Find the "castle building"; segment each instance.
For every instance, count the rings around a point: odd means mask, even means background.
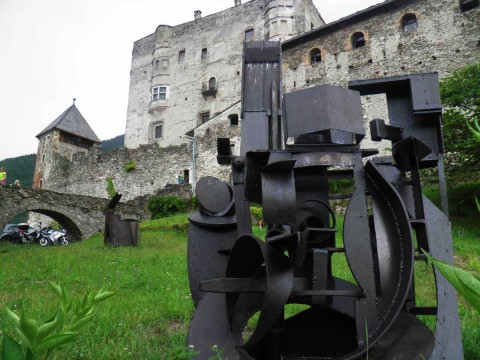
[[[33,188],[42,188],[44,184],[44,178],[47,188],[54,189],[46,184],[52,183],[46,180],[53,179],[59,175],[57,167],[59,161],[72,161],[74,154],[81,153],[85,154],[97,148],[100,143],[99,139],[77,108],[74,103],[36,136],[39,142],[34,173]]]
[[[438,72],[440,79],[468,65],[480,62],[480,0],[387,0],[376,5],[282,42],[282,83],[284,93],[324,84],[347,87],[349,81],[419,73]],[[228,180],[222,166],[216,164],[214,138],[219,137],[231,137],[236,147],[240,139],[233,134],[227,119],[217,118],[195,129],[195,137],[198,154],[196,166],[198,176],[220,174],[223,179]],[[384,119],[388,125],[389,117],[385,94],[362,96],[363,115],[367,134],[370,130],[368,125],[370,121],[376,118]],[[373,142],[364,139],[360,145],[365,148],[378,148],[382,155],[388,155],[391,144],[387,141]]]
[[[243,42],[253,40],[282,40],[283,92],[324,84],[347,87],[349,81],[415,73],[438,72],[441,78],[463,67],[480,61],[480,0],[388,0],[328,24],[324,23],[311,0],[252,0],[243,4],[237,0],[232,8],[204,17],[197,11],[193,21],[175,26],[160,25],[153,34],[134,42],[125,139],[125,147],[104,155],[94,151],[99,138],[61,128],[57,121],[66,116],[68,110],[38,135],[39,145],[34,185],[63,192],[101,197],[106,197],[105,180],[110,177],[125,200],[153,193],[169,184],[177,183],[180,174],[194,185],[201,177],[211,175],[229,182],[230,166],[217,164],[216,138],[223,137],[231,138],[233,154],[238,155],[240,141],[242,60]],[[361,97],[366,131],[370,120],[381,118],[388,122],[389,117],[384,94]],[[377,147],[382,151],[390,146],[387,142],[371,143],[363,141],[361,147]],[[62,132],[86,141],[83,146],[66,139]],[[135,170],[127,173],[124,169],[124,163],[135,162]]]
[[[155,32],[135,42],[133,48],[128,109],[125,138],[125,147],[135,148],[143,144],[157,143],[162,147],[181,144],[187,141],[184,136],[187,132],[221,114],[226,114],[234,125],[238,122],[239,113],[237,104],[241,97],[241,74],[243,42],[255,40],[273,40],[282,41],[320,27],[325,24],[311,0],[253,0],[243,4],[240,0],[236,0],[231,8],[202,18],[201,10],[195,11],[195,20],[178,26],[159,25]]]

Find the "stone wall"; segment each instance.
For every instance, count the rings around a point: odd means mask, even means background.
[[[211,119],[221,113],[240,100],[241,94],[243,40],[247,30],[253,30],[253,40],[264,40],[270,37],[277,39],[285,39],[319,26],[323,23],[311,0],[283,0],[281,6],[277,0],[253,0],[217,13],[175,26],[160,25],[153,34],[135,42],[133,50],[125,139],[125,146],[131,148],[144,144],[156,142],[161,146],[179,145],[187,142],[184,135],[203,122],[201,116],[208,114]],[[165,99],[152,99],[152,89],[158,85],[166,88]],[[215,91],[209,93],[204,91],[209,89],[208,81],[213,77],[216,81]],[[162,125],[162,135],[155,139],[154,128]]]
[[[50,178],[58,176],[55,172],[56,168],[53,167],[54,163],[55,154],[62,154],[66,161],[70,161],[73,157],[74,154],[83,153],[83,154],[92,153],[99,153],[98,145],[94,144],[90,149],[90,150],[64,142],[60,141],[60,136],[61,132],[58,130],[54,130],[54,131],[40,138],[37,152],[33,185],[36,188],[42,188],[43,182],[47,182]]]
[[[105,154],[101,154],[97,152],[92,152],[86,155],[82,153],[75,154],[71,161],[57,154],[53,154],[54,157],[51,162],[51,174],[57,174],[49,177],[44,183],[44,189],[60,192],[104,198],[108,197],[106,187],[107,178],[112,178],[117,191],[123,195],[122,201],[127,201],[141,195],[153,194],[167,185],[178,183],[178,175],[183,175],[186,169],[191,175],[192,151],[191,145],[187,144],[175,147],[161,148],[156,144],[152,144],[133,149],[121,148]],[[126,172],[124,166],[128,161],[134,161],[135,169],[130,172]]]
[[[217,138],[229,138],[232,145],[231,149],[233,155],[239,155],[240,145],[240,139],[241,119],[237,125],[232,125],[229,116],[233,114],[240,114],[240,103],[237,103],[228,110],[206,123],[196,128],[194,132],[196,144],[196,180],[198,181],[201,177],[208,176],[214,176],[230,183],[231,166],[227,165],[219,165],[217,161]]]
[[[443,77],[467,65],[480,61],[480,7],[461,13],[457,0],[406,0],[386,2],[344,19],[340,20],[301,37],[283,43],[283,85],[286,92],[327,83],[334,85],[346,87],[349,81],[413,73],[436,72]],[[381,98],[371,96],[363,100],[365,125],[377,116],[388,121],[388,113]],[[402,19],[407,14],[415,14],[419,28],[406,32],[402,28]],[[363,32],[366,40],[365,47],[352,48],[352,35],[356,32]],[[321,49],[322,62],[311,64],[310,53],[313,48]],[[384,149],[386,144],[369,143],[361,145],[367,147],[378,146]]]

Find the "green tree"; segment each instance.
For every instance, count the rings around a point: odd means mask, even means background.
[[[447,173],[452,180],[473,178],[480,171],[480,148],[475,138],[471,136],[471,129],[476,128],[476,124],[480,118],[480,62],[463,68],[453,73],[448,77],[442,80],[440,85],[442,100],[445,106],[443,118],[444,139],[446,150],[446,167]]]

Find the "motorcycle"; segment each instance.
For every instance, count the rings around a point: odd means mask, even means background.
[[[28,243],[32,243],[36,241],[36,230],[30,227],[29,224],[25,223],[21,223],[19,224],[18,225],[18,230],[15,230],[15,233],[17,233],[19,238],[18,243],[24,243],[22,244]]]
[[[66,237],[67,232],[65,229],[59,230],[55,230],[48,227],[42,227],[40,222],[39,230],[35,232],[37,233],[36,241],[42,246],[46,246],[51,244],[54,245],[68,245],[68,241]]]

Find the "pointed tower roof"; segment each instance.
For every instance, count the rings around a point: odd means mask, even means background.
[[[35,137],[39,138],[55,129],[95,142],[100,144],[100,141],[87,122],[81,114],[75,105],[73,104],[59,116],[49,125]]]

